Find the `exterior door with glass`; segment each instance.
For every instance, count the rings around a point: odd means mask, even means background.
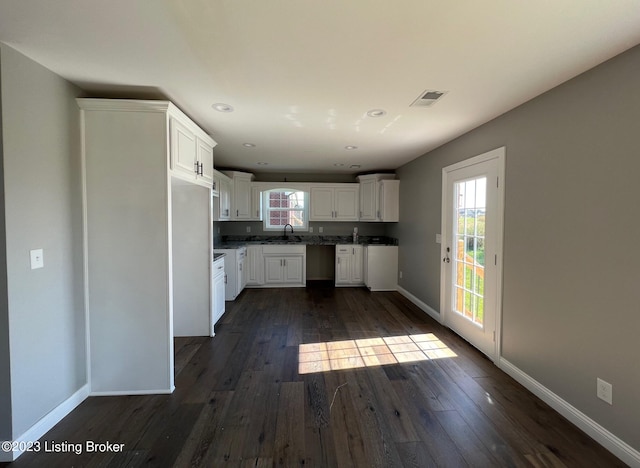
[[[494,361],[499,355],[501,287],[503,200],[504,148],[500,148],[443,169],[442,252],[441,287],[441,306],[444,324],[464,338]]]

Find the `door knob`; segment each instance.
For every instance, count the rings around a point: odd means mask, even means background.
[[[446,255],[444,259],[443,257],[443,262],[448,263],[450,263],[450,259],[449,255],[450,249],[448,246],[446,249]]]

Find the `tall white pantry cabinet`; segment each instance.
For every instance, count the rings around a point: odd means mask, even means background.
[[[174,389],[174,335],[211,335],[212,273],[211,191],[214,141],[170,102],[98,99],[77,99],[82,115],[82,128],[85,277],[85,302],[88,324],[89,373],[92,395],[171,393]]]

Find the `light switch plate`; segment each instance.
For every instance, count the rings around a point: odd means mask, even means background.
[[[43,268],[44,266],[43,253],[43,249],[36,249],[30,251],[30,259],[31,269],[36,269]]]
[[[435,237],[437,238],[435,239],[436,243],[441,244],[441,234],[437,233]]]

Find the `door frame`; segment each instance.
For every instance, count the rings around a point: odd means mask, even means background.
[[[496,306],[495,315],[495,335],[493,351],[493,355],[487,355],[496,365],[501,357],[502,319],[503,260],[504,224],[505,172],[506,147],[503,146],[446,167],[442,168],[442,195],[441,204],[442,208],[441,219],[442,240],[441,247],[441,259],[446,257],[446,245],[451,234],[452,227],[447,225],[448,214],[445,205],[448,195],[448,185],[450,173],[457,170],[496,159],[498,166],[497,195],[496,232],[496,250],[495,254],[496,280],[495,302]],[[441,323],[447,327],[447,312],[444,307],[447,302],[447,274],[445,262],[441,260],[441,272],[440,277],[441,281],[440,308]]]

